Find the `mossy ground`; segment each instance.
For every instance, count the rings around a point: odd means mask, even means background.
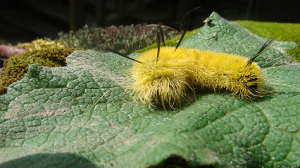
[[[0,75],[0,95],[5,94],[7,90],[7,88],[10,84],[19,80],[23,78],[28,70],[28,65],[36,63],[40,64],[44,66],[53,67],[64,66],[65,64],[65,58],[69,55],[75,50],[73,49],[67,49],[59,48],[61,49],[51,48],[45,48],[47,49],[36,50],[24,52],[22,55],[18,56],[13,56],[9,58],[9,59],[5,61],[4,70]]]

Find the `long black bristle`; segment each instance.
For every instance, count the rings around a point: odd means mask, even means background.
[[[157,34],[157,62],[159,58],[160,48],[160,36],[159,29],[158,27]],[[159,26],[160,27],[161,27],[160,23]]]
[[[164,36],[162,28],[161,23],[159,23],[159,29],[162,40],[163,46],[165,46],[165,43]]]
[[[126,58],[137,62],[143,64],[143,63],[139,61],[129,57],[126,55],[119,52],[108,47],[106,47],[106,49],[114,53]]]
[[[192,12],[200,8],[202,6],[197,6],[199,7],[196,7],[188,12],[186,13],[184,17],[181,21],[182,22],[185,20],[186,16],[190,14]]]
[[[175,52],[177,49],[181,43],[187,31],[188,27],[190,23],[190,19],[188,22],[189,23],[185,23],[184,31],[178,43],[177,44],[176,49],[175,47]],[[196,7],[185,14],[185,15],[181,22],[183,22],[188,15],[192,12],[200,8],[202,6],[197,6],[199,7]]]
[[[185,29],[179,41],[176,46],[175,51],[176,51],[183,39],[185,35],[187,30]]]
[[[273,42],[273,39],[268,39],[257,53],[247,62],[246,66],[250,66],[254,61],[266,48],[267,47]]]

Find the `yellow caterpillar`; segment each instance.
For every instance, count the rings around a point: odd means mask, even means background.
[[[215,91],[224,89],[232,92],[237,95],[242,99],[250,99],[254,97],[261,97],[265,91],[263,88],[264,84],[263,77],[260,67],[252,61],[269,45],[272,40],[268,40],[262,47],[256,55],[250,59],[239,55],[233,54],[221,53],[178,47],[185,33],[182,35],[181,39],[176,47],[160,47],[160,43],[159,32],[158,35],[158,48],[147,51],[143,53],[137,58],[135,60],[126,56],[122,55],[127,58],[134,60],[135,62],[130,70],[130,78],[131,84],[130,88],[135,98],[139,98],[143,103],[152,103],[156,105],[162,105],[164,109],[166,106],[173,107],[173,106],[181,103],[182,99],[187,97],[187,92],[194,92],[195,88],[205,88]]]

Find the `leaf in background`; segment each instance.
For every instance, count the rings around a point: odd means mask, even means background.
[[[20,81],[9,86],[8,94],[0,97],[0,156],[1,167],[79,167],[145,167],[159,164],[169,157],[175,155],[187,160],[187,164],[191,166],[200,165],[220,165],[226,167],[238,166],[243,167],[288,167],[300,165],[300,137],[299,133],[300,123],[300,94],[299,78],[300,68],[299,64],[289,65],[290,61],[285,58],[284,47],[295,47],[294,43],[275,42],[265,53],[259,64],[267,68],[268,86],[273,88],[274,93],[270,96],[252,102],[241,100],[227,92],[215,93],[209,92],[202,94],[194,101],[184,106],[181,110],[163,111],[132,100],[125,90],[128,69],[133,62],[111,53],[99,53],[92,51],[76,51],[67,58],[68,67],[52,68],[43,67],[37,64],[31,65],[28,74]],[[186,40],[183,46],[195,48],[200,45],[207,49],[215,47],[217,51],[233,52],[238,51],[246,56],[255,54],[255,50],[264,43],[265,39],[258,37],[241,27],[233,26],[214,13],[210,16],[213,20],[214,27],[205,26],[196,34],[202,34],[200,38],[193,37]],[[217,37],[221,42],[211,36],[207,31],[218,27],[222,27]],[[274,67],[268,65],[277,65],[278,59],[283,66]],[[93,107],[91,106],[102,96],[104,97]],[[201,41],[201,37],[208,40],[205,44]],[[225,36],[229,40],[222,40]],[[223,46],[229,46],[230,50]]]
[[[252,33],[248,30],[239,25],[234,22],[229,22],[220,17],[217,13],[212,13],[210,17],[213,21],[209,24],[204,26],[200,31],[196,33],[186,40],[184,42],[181,47],[185,47],[219,52],[232,53],[244,56],[250,58],[254,56],[259,50],[267,40]],[[273,48],[268,48],[263,52],[261,56],[256,58],[255,61],[260,67],[264,68],[272,66],[284,65],[289,64],[292,60],[286,52],[286,49],[292,49],[296,47],[296,43],[292,42],[282,42],[274,41],[272,44]]]

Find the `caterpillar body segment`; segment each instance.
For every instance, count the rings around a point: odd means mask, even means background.
[[[194,87],[193,79],[197,68],[193,57],[190,57],[191,53],[195,50],[191,49],[179,48],[175,51],[175,47],[161,47],[160,50],[159,59],[157,59],[157,49],[150,50],[143,53],[136,59],[144,64],[135,63],[131,69],[131,78],[132,84],[130,88],[135,96],[145,103],[149,103],[160,104],[165,108],[166,105],[172,107],[176,104],[180,104],[181,100],[185,97],[188,91],[193,91]]]

